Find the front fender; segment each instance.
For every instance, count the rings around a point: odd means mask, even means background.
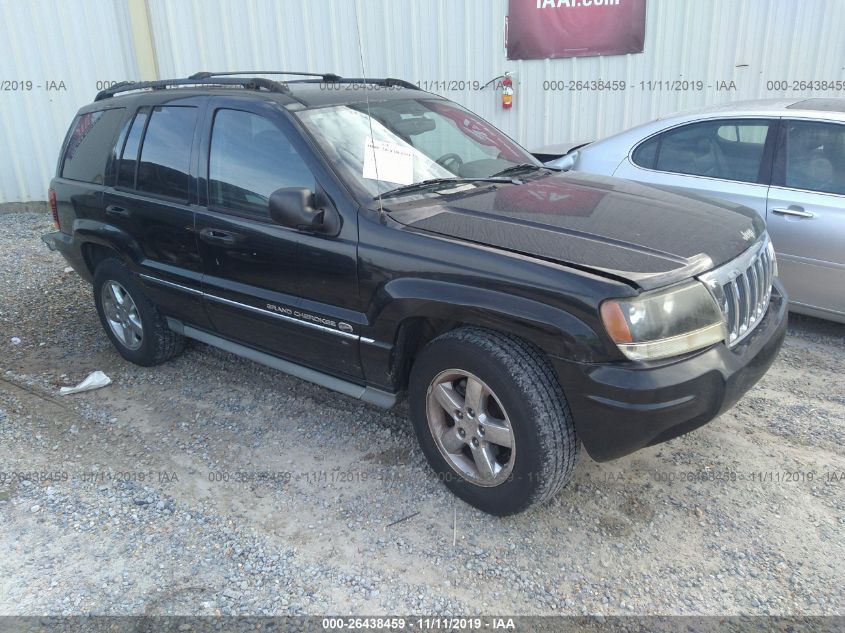
[[[403,323],[418,318],[437,320],[451,324],[469,324],[509,333],[529,341],[548,353],[575,361],[586,361],[594,357],[597,350],[604,349],[601,339],[589,325],[566,311],[528,298],[499,291],[430,279],[403,278],[392,280],[384,285],[376,294],[368,317],[372,327],[372,343],[362,353],[366,375],[382,385],[397,387],[399,378],[395,370],[404,366],[403,359],[395,357],[410,352],[398,340]]]

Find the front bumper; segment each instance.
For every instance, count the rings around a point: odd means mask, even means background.
[[[732,350],[722,343],[677,360],[642,363],[627,362],[600,364],[579,363],[559,358],[551,358],[572,412],[577,433],[591,457],[600,462],[623,456],[644,447],[666,441],[703,425],[733,406],[760,378],[772,364],[784,340],[787,322],[787,300],[780,282],[775,278],[769,308],[753,332]]]

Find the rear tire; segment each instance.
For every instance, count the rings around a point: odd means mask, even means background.
[[[549,500],[570,480],[576,464],[579,446],[569,408],[555,373],[539,349],[513,336],[473,327],[465,327],[444,334],[427,345],[418,356],[411,372],[409,390],[410,414],[420,445],[432,468],[451,491],[471,505],[493,515],[510,515]]]
[[[184,338],[169,329],[166,320],[155,305],[146,297],[140,284],[125,264],[115,258],[108,258],[100,262],[95,270],[93,287],[95,304],[102,326],[114,346],[125,359],[142,366],[152,366],[165,362],[183,350]]]

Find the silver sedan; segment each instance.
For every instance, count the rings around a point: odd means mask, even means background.
[[[790,310],[845,323],[845,99],[818,99],[739,102],[655,120],[600,141],[575,147],[547,164],[561,168],[619,177],[682,191],[689,194],[713,197],[752,207],[765,219],[778,257],[779,275],[790,297]],[[547,157],[555,153],[554,146],[535,153]]]

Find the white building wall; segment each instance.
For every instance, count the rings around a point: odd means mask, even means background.
[[[804,89],[768,90],[767,81],[845,80],[845,1],[826,0],[647,0],[645,53],[636,55],[551,60],[507,61],[504,48],[504,21],[508,0],[147,0],[159,78],[185,76],[199,70],[283,69],[338,73],[347,76],[391,76],[415,82],[485,82],[509,70],[517,82],[514,109],[501,110],[500,95],[492,89],[436,90],[484,116],[529,148],[557,142],[584,141],[602,137],[663,114],[732,100],[771,97],[845,96],[845,91]],[[3,78],[19,76],[69,78],[67,93],[0,93],[0,201],[44,199],[47,182],[54,169],[58,147],[75,110],[93,98],[96,79],[137,79],[125,1],[66,0],[62,2],[0,0],[0,19],[13,36],[0,38],[0,73]],[[548,89],[547,82],[597,80],[624,80],[629,88],[623,91]],[[669,90],[665,83],[677,80],[702,81],[703,90]],[[643,88],[639,82],[664,82],[662,87]],[[735,90],[717,90],[720,84],[734,82]],[[357,23],[363,45],[359,48]]]
[[[118,80],[135,76],[135,63],[126,5],[123,1],[83,0],[0,0],[0,202],[46,200],[49,182],[54,173],[59,149],[76,109],[94,99],[97,81]]]

